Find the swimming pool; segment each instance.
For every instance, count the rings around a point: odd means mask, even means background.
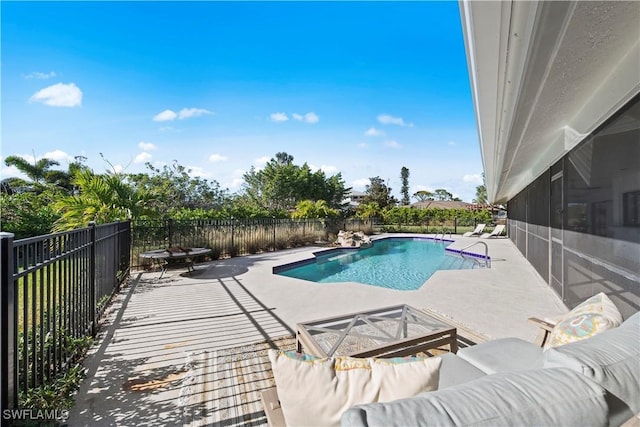
[[[457,252],[447,251],[442,241],[423,238],[384,238],[376,240],[370,248],[356,250],[344,249],[325,251],[315,254],[315,258],[290,265],[281,266],[274,268],[274,273],[294,278],[320,283],[355,282],[398,290],[415,290],[420,288],[429,277],[437,270],[469,269],[478,264],[473,259],[460,257]]]

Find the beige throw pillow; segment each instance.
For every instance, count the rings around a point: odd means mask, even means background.
[[[332,358],[317,358],[299,353],[270,350],[269,353],[281,407],[287,426],[340,426],[340,417],[344,411],[354,405],[376,402],[385,402],[413,396],[421,392],[437,390],[441,358],[401,358],[387,359],[338,357]]]
[[[586,300],[561,318],[551,332],[546,344],[545,349],[562,345],[588,338],[602,331],[619,326],[622,322],[622,316],[613,302],[603,293],[600,293]]]

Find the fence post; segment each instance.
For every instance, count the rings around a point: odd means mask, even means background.
[[[172,243],[172,226],[173,220],[170,218],[166,220],[167,235],[168,241],[168,248],[170,248],[173,246]]]
[[[273,223],[273,250],[276,251],[276,220],[275,216],[272,217]]]
[[[132,246],[132,235],[131,237],[132,229],[132,225],[131,220],[126,220],[128,221],[119,224],[120,254],[119,267],[123,274],[123,278],[128,274],[131,266]],[[118,291],[120,290],[121,282],[119,279],[118,284]],[[124,234],[122,230],[122,229],[124,229]]]
[[[13,248],[14,233],[0,232],[0,302],[0,331],[1,336],[0,345],[0,406],[2,410],[18,407],[17,396],[17,342],[17,333],[15,293],[13,277],[14,271]]]
[[[457,217],[458,216],[454,217],[454,234],[457,234]]]
[[[229,253],[230,255],[234,253],[234,236],[235,222],[235,218],[233,217],[231,217],[231,241]]]
[[[328,220],[328,217],[325,216],[323,220],[324,232],[325,238],[324,236],[325,241],[328,241],[329,239]]]
[[[95,338],[96,332],[96,306],[97,306],[95,285],[96,287],[96,261],[95,263],[96,255],[96,223],[92,220],[89,224],[90,243],[89,270],[89,295],[91,330],[91,336]]]

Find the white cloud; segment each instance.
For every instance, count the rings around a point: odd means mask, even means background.
[[[0,175],[3,179],[9,177],[15,177],[23,179],[28,179],[28,177],[18,169],[14,166],[4,166],[4,159],[2,162],[2,167],[0,171]]]
[[[481,174],[467,174],[463,176],[463,181],[466,182],[478,184],[482,184],[483,183],[483,179]]]
[[[318,123],[319,121],[319,116],[317,115],[313,112],[309,112],[304,115],[304,122],[312,124]]]
[[[279,112],[277,113],[271,113],[270,116],[269,115],[271,121],[276,122],[282,122],[290,120],[286,114],[286,113]]]
[[[164,121],[172,121],[176,119],[177,115],[174,111],[167,109],[158,114],[153,117],[153,121],[163,122]]]
[[[160,126],[159,131],[164,132],[168,132],[174,130],[174,128],[170,126],[163,126],[165,127],[161,127]]]
[[[164,167],[164,166],[168,166],[168,164],[167,162],[158,160],[158,161],[153,162],[153,166],[156,168],[160,169]]]
[[[140,141],[138,145],[139,148],[144,151],[151,151],[156,149],[157,147],[152,143],[148,142]]]
[[[309,168],[314,171],[321,170],[327,174],[335,174],[338,170],[339,169],[335,166],[331,165],[324,165],[318,166],[311,164],[309,164]]]
[[[305,123],[313,124],[318,123],[319,119],[319,115],[318,117],[314,112],[310,112],[303,115],[295,113],[292,114],[292,117],[296,120],[301,121]]]
[[[244,183],[244,181],[243,177],[246,171],[241,169],[237,169],[232,172],[231,176],[231,180],[227,185],[228,188],[232,190],[236,190],[240,188]]]
[[[214,163],[227,161],[228,159],[229,158],[219,154],[213,154],[209,156],[209,161]]]
[[[359,179],[352,181],[351,186],[355,188],[365,189],[364,188],[371,183],[370,178],[362,178],[360,179]]]
[[[242,178],[233,178],[227,187],[231,190],[236,190],[240,188],[241,188],[244,183],[244,179]]]
[[[394,117],[390,115],[386,114],[382,114],[377,117],[378,121],[383,124],[391,124],[400,126],[413,127],[413,123],[406,123],[403,118],[398,117]]]
[[[375,129],[374,127],[370,127],[365,133],[366,136],[385,136],[385,132],[381,130]]]
[[[38,72],[33,72],[22,76],[26,79],[37,79],[42,80],[52,78],[56,76],[55,72],[52,71],[48,73]]]
[[[334,174],[338,172],[338,168],[336,166],[330,165],[321,165],[320,168],[323,171],[328,174]]]
[[[65,152],[61,150],[58,149],[53,151],[45,153],[42,157],[42,158],[46,158],[54,160],[61,162],[66,161],[73,161],[74,157]]]
[[[134,162],[136,164],[149,162],[152,158],[152,156],[150,153],[146,152],[141,152],[143,153],[140,153],[135,157]]]
[[[183,108],[178,114],[178,118],[182,120],[183,119],[194,117],[198,117],[204,115],[211,115],[216,114],[208,110],[199,108]]]
[[[40,90],[30,97],[30,102],[40,102],[48,106],[61,107],[73,107],[80,106],[82,102],[82,91],[73,83],[65,84],[59,83]]]
[[[187,166],[186,169],[191,170],[189,174],[193,177],[198,177],[207,178],[211,177],[211,173],[210,172],[206,172],[202,167],[196,166]]]
[[[121,165],[118,164],[113,166],[113,172],[117,173],[115,174],[119,174],[123,172],[124,172],[125,168]]]
[[[454,141],[448,141],[448,145],[453,146],[455,146],[457,143]]]
[[[361,148],[367,148],[368,146],[368,144],[363,142],[356,145],[358,146],[356,147]]]
[[[197,108],[183,108],[177,113],[174,111],[169,109],[165,110],[153,117],[153,121],[172,121],[176,119],[180,119],[181,120],[194,117],[198,117],[204,115],[211,115],[215,113],[205,109]]]
[[[385,146],[396,149],[400,148],[403,146],[395,140],[385,141]]]
[[[254,160],[254,165],[258,167],[262,167],[266,165],[270,160],[271,158],[268,156],[263,156]]]

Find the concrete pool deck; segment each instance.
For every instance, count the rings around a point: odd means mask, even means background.
[[[526,321],[528,317],[555,317],[568,311],[557,296],[507,238],[481,239],[488,244],[493,266],[489,269],[437,271],[418,291],[399,291],[354,283],[318,284],[272,274],[272,267],[308,258],[322,247],[307,247],[214,261],[197,265],[190,276],[183,270],[169,270],[159,281],[160,272],[133,272],[130,285],[116,297],[98,341],[86,358],[87,377],[76,397],[76,404],[71,411],[69,425],[110,425],[127,426],[184,424],[179,406],[180,380],[187,355],[192,352],[229,348],[292,334],[298,322],[391,305],[407,303],[417,308],[432,310],[492,339],[512,336],[533,341],[538,330]],[[460,249],[479,239],[454,236],[451,248]],[[484,253],[481,244],[470,251]]]

